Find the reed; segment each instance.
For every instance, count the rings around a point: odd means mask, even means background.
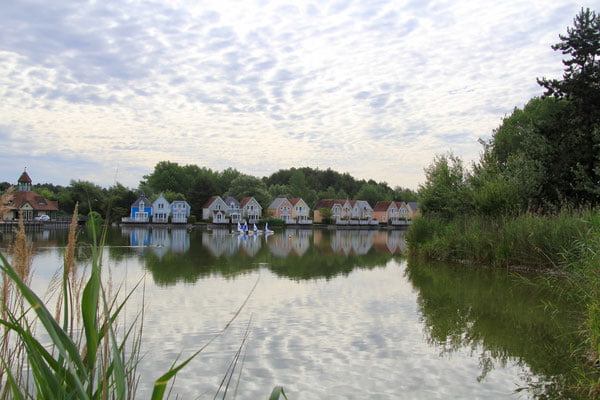
[[[416,219],[407,234],[407,242],[411,253],[428,259],[477,263],[503,267],[514,266],[524,266],[538,270],[559,269],[563,262],[564,256],[585,233],[589,228],[589,217],[594,213],[589,210],[568,210],[549,215],[524,214],[519,216],[502,216],[494,217],[472,216],[458,217],[452,220],[445,220],[433,217]]]

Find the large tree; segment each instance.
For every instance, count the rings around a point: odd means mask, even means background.
[[[552,172],[557,189],[566,198],[573,198],[578,202],[598,202],[600,198],[600,16],[588,8],[580,11],[574,19],[573,27],[568,27],[566,35],[559,35],[560,42],[551,47],[569,57],[563,60],[565,67],[562,79],[538,79],[538,83],[546,89],[545,95],[566,101],[567,106],[556,120],[558,129],[548,130],[546,137],[554,146],[553,156],[550,162],[559,167]]]

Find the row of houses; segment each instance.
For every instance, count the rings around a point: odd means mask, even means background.
[[[418,203],[410,202],[380,201],[372,208],[367,201],[358,200],[322,199],[315,205],[314,213],[314,223],[332,222],[338,224],[352,224],[352,222],[367,224],[400,224],[410,220],[418,214]],[[239,202],[234,197],[229,197],[224,200],[219,196],[212,196],[203,207],[202,219],[218,224],[222,224],[242,222],[255,223],[262,217],[263,208],[254,197],[247,197]],[[273,200],[266,210],[266,217],[279,219],[288,224],[297,224],[304,225],[313,223],[313,219],[310,219],[311,209],[302,198],[289,198],[280,197]]]
[[[138,199],[131,205],[129,216],[122,218],[122,222],[151,223],[187,223],[189,217],[191,213],[191,207],[185,200],[176,200],[170,202],[161,194],[152,202],[142,193]]]
[[[320,201],[315,205],[314,218],[315,223],[321,223],[327,218],[331,221],[337,224],[351,223],[353,221],[357,222],[366,221],[376,223],[392,224],[393,225],[406,223],[418,215],[418,202],[389,201],[380,201],[373,207],[366,201],[360,200],[325,199]]]
[[[326,219],[337,224],[351,224],[357,221],[364,223],[373,223],[396,224],[413,219],[418,212],[418,204],[392,201],[380,201],[373,207],[365,200],[322,199],[315,206],[313,217],[315,223],[323,223]],[[32,191],[32,180],[25,170],[19,178],[16,189],[8,203],[4,214],[0,216],[4,220],[15,220],[21,213],[25,220],[33,220],[46,216],[50,219],[55,219],[58,212],[58,202],[49,200]],[[191,213],[191,207],[185,200],[179,199],[169,203],[162,194],[152,202],[143,194],[131,205],[129,217],[122,218],[122,222],[150,223],[186,223]],[[202,211],[202,219],[218,224],[243,222],[256,223],[263,217],[263,208],[255,198],[251,196],[238,201],[232,197],[228,197],[224,200],[219,196],[212,196],[204,205]],[[266,210],[267,217],[283,220],[287,224],[312,224],[310,206],[301,198],[290,198],[280,197],[273,200]]]

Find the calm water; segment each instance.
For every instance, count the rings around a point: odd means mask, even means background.
[[[213,398],[248,329],[249,337],[243,352],[243,368],[240,374],[237,399],[267,398],[273,386],[282,385],[290,399],[372,399],[531,398],[545,394],[552,398],[561,398],[560,388],[571,370],[569,352],[577,325],[574,305],[562,303],[555,295],[532,287],[507,271],[460,266],[411,264],[404,257],[405,247],[404,232],[296,230],[279,231],[272,235],[245,238],[220,230],[122,228],[110,231],[105,259],[113,285],[123,282],[128,290],[141,280],[145,283],[145,317],[139,398],[149,398],[153,381],[165,371],[178,356],[188,357],[222,330],[257,285],[234,324],[179,374],[173,392],[184,398]],[[30,235],[35,249],[34,268],[36,272],[33,285],[41,293],[45,293],[49,280],[62,263],[66,232],[49,231]],[[89,239],[82,233],[77,255],[82,266],[86,263]],[[142,299],[141,289],[127,312],[131,321]],[[11,235],[4,234],[0,246],[4,253]]]

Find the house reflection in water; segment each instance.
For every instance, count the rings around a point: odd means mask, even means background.
[[[388,252],[392,254],[402,254],[406,252],[406,247],[405,232],[398,230],[394,230],[390,231],[378,231],[373,240],[373,245],[378,252]]]
[[[239,252],[241,252],[250,257],[254,257],[258,252],[262,245],[262,240],[260,236],[249,236],[230,233],[227,229],[214,229],[211,231],[202,233],[202,243],[214,256],[219,257],[223,256],[230,257]]]
[[[163,227],[132,227],[126,226],[121,229],[122,235],[129,237],[130,245],[142,252],[148,249],[155,253],[157,256],[161,257],[168,252],[178,253],[182,254],[187,252],[190,247],[190,239],[188,231],[184,228],[170,229]]]
[[[309,249],[311,237],[313,236],[313,231],[309,229],[286,229],[280,234],[274,234],[272,237],[268,238],[268,245],[272,254],[278,257],[297,256],[302,256]]]

